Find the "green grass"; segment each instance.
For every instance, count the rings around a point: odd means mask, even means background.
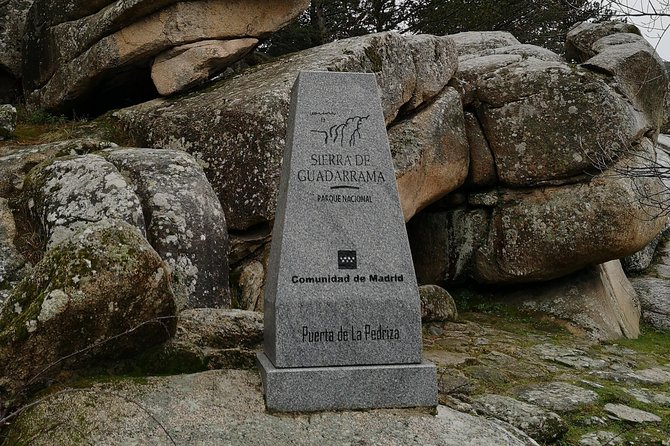
[[[35,125],[58,125],[67,123],[69,119],[63,115],[52,114],[43,110],[38,110],[28,111],[24,106],[19,106],[17,109],[17,123]]]
[[[662,445],[670,438],[670,408],[661,407],[657,405],[641,403],[631,395],[625,392],[619,384],[603,380],[595,380],[588,378],[604,387],[600,388],[589,388],[598,394],[598,400],[593,404],[581,406],[578,411],[561,415],[569,429],[562,439],[555,444],[561,446],[576,445],[585,434],[598,431],[608,431],[619,435],[624,444],[632,444],[641,446],[648,445]],[[608,403],[621,404],[656,414],[662,419],[662,423],[655,423],[639,424],[610,418],[603,408]],[[607,426],[594,421],[596,417],[607,421]]]
[[[666,364],[670,363],[670,332],[663,332],[657,331],[650,327],[642,325],[642,334],[636,339],[627,339],[615,341],[617,344],[644,354],[653,356],[658,359],[660,364]]]
[[[29,111],[24,107],[19,106],[17,110],[17,124],[13,140],[1,142],[0,147],[4,145],[27,145],[42,144],[80,138],[93,138],[116,143],[122,146],[133,146],[131,139],[112,121],[111,112],[91,121],[85,117],[79,117],[69,118],[62,115],[52,114],[41,110]]]

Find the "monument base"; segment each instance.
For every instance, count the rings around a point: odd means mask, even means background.
[[[425,361],[419,364],[354,366],[294,368],[276,368],[264,353],[258,353],[257,359],[261,373],[267,410],[285,412],[305,412],[327,410],[417,407],[433,407],[437,405],[437,381],[435,364]]]

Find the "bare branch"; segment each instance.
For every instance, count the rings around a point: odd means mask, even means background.
[[[647,153],[634,146],[623,152],[609,150],[602,144],[598,144],[598,151],[584,149],[580,140],[580,151],[583,156],[588,159],[599,177],[622,178],[627,179],[637,199],[637,208],[646,214],[650,221],[661,217],[670,215],[670,165],[666,165],[659,161],[655,153]],[[661,180],[664,186],[659,190],[650,190],[648,181],[642,181],[651,178]],[[626,162],[621,162],[626,156]]]

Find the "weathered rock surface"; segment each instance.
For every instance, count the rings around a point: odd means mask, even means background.
[[[497,444],[530,446],[538,443],[508,424],[462,413],[441,405],[436,416],[408,410],[376,410],[364,412],[339,412],[285,417],[266,413],[260,389],[261,383],[257,373],[229,370],[159,378],[149,378],[146,384],[135,384],[132,380],[116,382],[113,386],[102,384],[68,393],[53,395],[20,418],[13,428],[9,438],[32,438],[35,445],[53,445],[70,444],[74,440],[104,445],[131,442],[141,444],[217,444],[226,443],[240,445],[276,444],[311,445],[317,443],[324,445],[339,445],[345,442],[395,445],[428,444],[451,446]],[[38,427],[48,422],[56,427],[48,433],[40,432]]]
[[[7,101],[14,101],[18,92],[19,86],[18,80],[22,77],[21,73],[22,61],[22,41],[27,14],[34,0],[9,0],[0,3],[0,16],[2,19],[0,22],[0,103]]]
[[[521,56],[521,58],[534,58],[540,60],[561,62],[563,60],[559,55],[547,49],[533,45],[527,44],[521,44],[514,36],[507,32],[501,31],[476,31],[474,32],[464,32],[451,35],[455,42],[459,53],[459,62],[464,63],[469,60],[488,56],[503,55],[512,55]],[[518,56],[513,60],[520,60]]]
[[[637,338],[640,333],[640,306],[634,290],[624,274],[618,261],[611,261],[604,264],[587,268],[574,274],[548,282],[507,287],[474,287],[470,284],[458,286],[451,284],[450,289],[458,305],[460,295],[466,295],[465,302],[475,302],[485,306],[502,307],[506,306],[552,321],[577,336],[593,341],[612,340],[624,338]],[[543,346],[538,346],[538,354],[544,359],[579,369],[599,369],[605,367],[607,362],[600,360],[594,363],[589,360],[586,352],[578,350],[548,349]]]
[[[576,326],[578,330],[584,330],[591,338],[599,340],[609,340],[621,338],[635,338],[639,336],[640,305],[633,287],[626,277],[618,260],[589,268],[564,278],[515,293],[510,296],[520,308],[551,315],[557,318],[568,321]]]
[[[136,228],[118,220],[105,220],[87,226],[49,251],[28,276],[13,290],[0,315],[0,394],[4,405],[11,404],[21,390],[46,382],[63,369],[90,365],[93,359],[114,358],[141,351],[170,337],[176,324],[174,299],[170,284],[169,269]]]
[[[548,411],[537,406],[520,401],[510,397],[491,394],[486,394],[474,399],[474,407],[482,414],[500,419],[518,428],[530,436],[537,441],[544,443],[554,441],[562,437],[568,429],[564,421],[555,413]]]
[[[600,370],[592,371],[591,375],[617,382],[629,384],[639,384],[647,386],[656,386],[670,383],[670,372],[659,367],[650,368],[639,370],[634,370],[628,367],[619,367],[614,370]]]
[[[262,311],[264,307],[263,292],[266,270],[266,266],[261,262],[257,260],[251,260],[238,267],[239,279],[238,284],[240,292],[238,298],[238,303],[240,308],[252,311]]]
[[[263,317],[261,312],[212,308],[196,308],[180,311],[175,337],[154,351],[142,356],[137,359],[138,366],[149,373],[160,374],[190,373],[204,370],[237,368],[256,369],[256,353],[262,350],[263,332]]]
[[[47,248],[52,247],[69,237],[87,224],[109,218],[122,220],[136,227],[145,235],[145,222],[140,201],[128,183],[115,166],[98,155],[89,154],[78,156],[59,158],[50,163],[39,166],[31,172],[26,180],[24,200],[29,213],[40,225],[45,234]]]
[[[21,78],[22,50],[22,39],[26,16],[34,0],[10,0],[0,4],[0,15],[3,19],[0,25],[0,68],[6,70],[16,78]]]
[[[460,207],[453,210],[428,210],[417,215],[408,224],[408,233],[413,260],[418,282],[422,284],[438,284],[446,282],[452,282],[459,283],[471,277],[475,252],[486,240],[490,216],[485,210],[479,209],[470,210]]]
[[[642,319],[651,326],[659,330],[670,330],[670,280],[665,278],[645,277],[637,277],[630,280],[633,285],[639,298],[642,311]]]
[[[646,273],[646,277],[653,277],[665,279],[670,279],[670,240],[663,239],[657,247],[654,260]]]
[[[645,404],[657,404],[663,406],[670,407],[670,395],[666,393],[661,392],[651,391],[647,389],[627,388],[624,391],[634,397],[638,401]]]
[[[3,104],[5,105],[0,105],[0,141],[11,138],[14,134],[16,128],[17,118],[17,110],[13,106],[8,104]]]
[[[228,40],[212,40],[202,41],[174,48],[157,56],[152,65],[151,72],[152,79],[159,93],[164,96],[188,89],[206,81],[213,75],[217,73],[252,50],[258,43],[258,39],[251,38]]]
[[[550,50],[530,44],[512,44],[512,45],[482,50],[475,55],[479,57],[491,55],[518,55],[524,58],[534,58],[540,60],[554,62],[564,61],[559,55]],[[468,56],[465,57],[467,60]]]
[[[607,431],[594,431],[596,432],[591,432],[582,436],[579,441],[579,446],[617,446],[621,445],[625,442],[618,433]]]
[[[596,65],[570,66],[552,53],[510,40],[511,36],[498,33],[466,33],[453,37],[459,51],[459,69],[448,84],[460,92],[465,110],[465,125],[470,151],[470,169],[463,195],[458,191],[409,222],[409,233],[418,279],[423,283],[460,282],[469,278],[490,284],[544,281],[564,276],[580,269],[630,255],[646,246],[663,230],[663,218],[654,197],[666,197],[667,188],[660,179],[634,175],[640,171],[653,171],[654,147],[651,138],[660,126],[656,119],[662,95],[648,93],[638,97],[649,82],[638,73],[642,65],[658,66],[653,49],[636,35],[623,33],[626,29],[611,25],[596,25],[600,31],[587,29],[577,40],[593,44],[592,56],[601,56],[612,64],[611,75],[604,75]],[[664,92],[666,87],[653,83],[652,90]],[[636,59],[638,53],[653,59],[646,62]]]
[[[645,322],[658,330],[666,331],[670,330],[670,243],[664,235],[658,241],[657,248],[650,265],[643,274],[632,278],[631,281],[638,295],[640,301],[642,312],[642,318]]]
[[[465,118],[466,133],[470,150],[470,167],[467,180],[468,186],[480,187],[482,188],[495,185],[497,181],[497,177],[495,163],[491,150],[482,128],[476,116],[472,112],[464,112]]]
[[[28,20],[24,69],[25,98],[31,106],[52,110],[66,109],[88,99],[93,90],[117,90],[129,85],[132,78],[148,77],[149,65],[154,57],[171,48],[203,40],[225,40],[246,37],[263,38],[286,24],[309,5],[306,0],[238,0],[233,2],[164,0],[156,2],[134,0],[115,3],[103,8],[110,1],[102,1],[88,7],[94,14],[88,15],[77,14],[74,20],[67,20],[67,14],[51,14],[53,6],[37,1]]]
[[[12,288],[22,277],[25,273],[26,260],[18,251],[15,246],[16,230],[15,222],[12,213],[10,209],[8,200],[4,198],[0,198],[0,308],[7,298]]]
[[[266,272],[268,266],[271,241],[270,228],[266,226],[261,226],[242,233],[231,234],[231,239],[229,259],[231,267],[231,289],[232,299],[236,308],[262,312],[264,304],[263,293]]]
[[[453,36],[459,50],[459,70],[450,83],[462,94],[463,104],[476,111],[486,140],[493,153],[499,180],[505,185],[532,186],[548,182],[566,182],[592,168],[595,161],[612,161],[619,157],[633,144],[638,144],[646,133],[658,131],[662,118],[664,93],[668,87],[663,65],[651,46],[638,35],[627,33],[625,27],[607,24],[588,24],[576,31],[573,37],[589,47],[591,62],[575,67],[564,62],[555,54],[537,47],[515,43],[502,33],[465,33]]]
[[[604,406],[604,411],[613,415],[622,420],[630,422],[638,423],[661,422],[661,418],[657,415],[621,404],[615,404],[609,403]]]
[[[42,415],[27,415],[13,424],[15,435],[35,433],[46,419],[59,425],[51,444],[79,442],[96,444],[134,442],[145,444],[171,443],[157,423],[164,426],[177,443],[195,444],[244,443],[238,430],[241,425],[252,443],[266,444],[264,432],[275,442],[294,444],[319,442],[337,444],[367,441],[374,444],[451,444],[449,431],[462,432],[449,426],[445,437],[435,435],[434,429],[410,423],[414,416],[434,418],[411,410],[389,411],[325,413],[314,416],[273,416],[265,413],[256,371],[211,371],[212,379],[202,379],[203,374],[156,378],[103,379],[92,391],[80,389],[69,392],[88,396],[86,401],[100,416],[80,418],[76,416],[84,405],[70,399],[59,400],[58,406]],[[424,332],[424,356],[438,364],[440,401],[454,410],[440,412],[455,421],[463,419],[457,411],[473,414],[473,402],[494,385],[498,394],[514,397],[519,382],[528,383],[526,389],[536,389],[538,401],[553,397],[542,392],[547,383],[559,379],[578,384],[578,389],[595,391],[599,396],[563,419],[573,427],[561,440],[567,444],[579,444],[579,432],[592,429],[616,431],[624,444],[661,444],[670,439],[664,423],[629,424],[623,431],[620,422],[602,411],[603,406],[622,391],[645,388],[655,395],[666,393],[669,365],[663,342],[630,341],[614,344],[600,344],[553,329],[546,330],[547,325],[516,317],[502,317],[492,314],[466,312],[458,322],[431,323]],[[252,344],[231,350],[225,346],[240,344],[260,332],[260,321],[254,322],[255,313],[237,312],[215,309],[193,309],[185,312],[194,315],[188,334],[182,332],[188,347],[210,359],[209,365],[217,363],[248,367],[244,359]],[[150,369],[143,355],[129,362],[139,366],[128,370],[155,370],[164,373],[188,373],[207,367],[194,357],[163,356],[162,368]],[[649,400],[643,410],[661,415],[668,409],[662,400]],[[479,430],[469,427],[477,435],[470,444],[508,444],[505,439],[498,440],[479,437]],[[76,432],[90,432],[84,426],[94,426],[92,436],[80,441]],[[364,419],[384,422],[352,428]],[[491,425],[476,417],[477,426],[487,429]],[[251,377],[240,381],[225,378],[233,375]],[[319,437],[325,426],[333,427],[324,437]],[[126,383],[134,388],[133,393],[125,393]],[[379,435],[376,426],[390,428]],[[393,414],[393,423],[388,422],[387,414]],[[200,389],[205,389],[206,396],[200,397]],[[64,423],[59,424],[61,407]],[[118,401],[123,407],[113,411]],[[207,432],[218,437],[206,438]],[[371,429],[374,433],[369,436],[364,433]],[[281,422],[282,430],[274,429]],[[68,432],[59,431],[64,425]],[[455,434],[454,441],[462,439]],[[171,358],[179,361],[168,363]]]
[[[661,233],[653,240],[641,250],[627,257],[620,259],[624,270],[628,274],[639,274],[648,269],[651,265],[658,245],[665,234]]]
[[[488,77],[493,73],[508,66],[522,61],[523,57],[519,55],[501,54],[497,54],[485,56],[479,56],[475,54],[468,57],[460,57],[459,60],[458,70],[449,84],[459,91],[462,97],[462,101],[465,106],[471,106],[477,98],[476,94],[478,83],[484,78]]]
[[[390,128],[388,132],[401,202],[406,221],[426,206],[458,188],[464,183],[469,171],[469,149],[460,97],[455,89],[449,87],[430,105],[409,119],[405,120]]]
[[[650,385],[660,385],[670,383],[670,371],[666,368],[654,367],[635,371],[626,377],[633,382]]]
[[[457,323],[430,324],[424,332],[424,356],[437,364],[440,401],[455,409],[472,413],[480,397],[494,389],[497,395],[511,397],[554,412],[558,412],[570,429],[558,443],[578,444],[580,436],[576,434],[585,430],[609,430],[617,432],[623,444],[661,444],[670,438],[665,422],[638,425],[628,424],[623,430],[621,422],[610,417],[602,411],[605,404],[611,402],[633,401],[623,391],[645,389],[649,399],[641,409],[663,417],[667,410],[663,397],[667,392],[670,367],[666,355],[667,334],[655,334],[652,338],[614,343],[599,343],[582,337],[568,336],[567,332],[557,327],[549,328],[547,319],[522,322],[518,316],[500,317],[495,306],[484,303],[481,312],[464,312]],[[457,303],[472,303],[474,297],[470,285],[451,292]],[[533,397],[532,402],[518,396],[527,391]],[[562,409],[570,413],[563,418]],[[535,438],[539,443],[550,444]]]
[[[577,411],[581,406],[594,403],[598,398],[597,392],[563,382],[554,382],[546,385],[533,386],[526,388],[520,388],[517,392],[517,397],[522,400],[545,408],[559,413],[563,413]]]
[[[547,343],[534,346],[532,350],[538,354],[540,358],[573,368],[580,370],[599,370],[609,365],[609,361],[601,358],[592,358],[585,349],[573,348],[568,348]]]
[[[444,289],[436,285],[424,285],[419,287],[419,292],[421,303],[422,322],[441,321],[456,321],[458,317],[458,312],[452,296]]]
[[[222,82],[203,93],[174,100],[156,100],[116,112],[114,116],[140,146],[182,149],[204,162],[206,173],[223,206],[230,229],[243,230],[259,223],[271,221],[274,217],[281,159],[284,146],[290,91],[299,70],[319,70],[375,72],[381,89],[382,106],[387,124],[393,121],[401,109],[410,111],[442,90],[456,69],[458,56],[450,37],[421,36],[403,36],[393,33],[383,33],[339,41],[291,55]]]
[[[640,190],[650,195],[667,193],[660,179],[654,178],[630,178],[606,173],[593,177],[586,183],[524,190],[500,189],[491,192],[470,194],[468,198],[468,206],[444,210],[437,207],[419,215],[409,224],[408,232],[418,279],[422,283],[439,283],[443,281],[458,281],[467,276],[484,283],[513,283],[542,281],[564,276],[587,266],[602,263],[634,253],[654,239],[665,228],[665,220],[659,213],[657,207],[640,196]],[[641,158],[621,161],[622,170],[627,166],[645,168],[637,163]]]
[[[514,45],[521,44],[511,33],[503,31],[498,31],[484,32],[475,31],[471,32],[464,32],[451,35],[460,58],[469,55],[476,55],[483,51]]]
[[[44,162],[51,161],[58,157],[80,155],[117,146],[116,144],[88,138],[62,141],[55,143],[49,143],[30,146],[17,145],[3,148],[0,158],[0,197],[8,198],[16,195],[23,190],[25,177],[33,167]]]
[[[613,21],[600,23],[582,22],[571,29],[566,36],[566,59],[580,62],[584,62],[599,53],[594,48],[595,43],[606,36],[618,34],[626,34],[630,33],[640,35],[642,35],[636,25]]]
[[[45,236],[48,249],[89,223],[109,218],[121,219],[139,228],[172,270],[174,289],[179,309],[186,307],[230,307],[227,260],[228,237],[225,219],[219,202],[198,163],[186,153],[180,151],[141,149],[119,149],[110,144],[83,140],[51,144],[18,150],[0,158],[0,171],[8,172],[7,185],[0,181],[0,195],[4,188],[8,197],[20,193],[24,207]],[[24,184],[25,171],[42,160],[42,164],[30,171]],[[102,152],[77,155],[98,149],[107,149]]]
[[[593,160],[603,156],[618,158],[633,142],[639,142],[649,127],[641,115],[620,95],[597,75],[586,70],[576,70],[565,63],[528,58],[488,73],[477,80],[475,86],[475,97],[483,104],[480,110],[483,128],[495,159],[499,179],[504,185],[525,186],[581,175],[586,170],[592,169]]]
[[[108,152],[105,156],[131,184],[140,201],[144,217],[147,225],[146,229],[148,240],[161,257],[172,269],[178,308],[189,307],[230,307],[227,254],[228,250],[228,236],[225,216],[218,200],[202,169],[193,158],[184,152],[172,150],[128,149],[116,149]]]
[[[567,37],[566,51],[570,54],[576,53],[574,57],[583,62],[583,66],[598,72],[608,74],[616,84],[639,110],[642,110],[651,126],[657,129],[664,123],[664,99],[668,86],[668,78],[663,61],[648,42],[640,35],[640,31],[633,25],[611,22],[603,23],[583,23],[571,30]]]
[[[631,178],[606,174],[592,178],[589,183],[537,189],[524,192],[512,192],[493,208],[490,229],[486,243],[477,252],[475,263],[476,277],[487,283],[544,280],[562,276],[581,268],[619,258],[637,251],[646,245],[664,229],[665,219],[660,216],[655,205],[647,202],[640,195],[641,189],[650,195],[666,193],[662,183],[658,178]],[[634,161],[622,161],[622,166],[645,167]]]

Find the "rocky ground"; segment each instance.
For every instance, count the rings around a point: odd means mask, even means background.
[[[466,313],[458,323],[430,324],[425,327],[425,356],[439,365],[440,402],[451,407],[502,419],[523,430],[540,443],[599,445],[630,444],[670,444],[670,336],[646,329],[639,339],[600,344],[572,336],[551,322],[538,322],[529,316],[508,314],[502,317],[484,313]],[[484,311],[507,311],[496,307],[487,309],[484,305]]]
[[[414,410],[385,410],[289,415],[264,413],[259,374],[253,369],[218,370],[156,377],[92,377],[54,387],[2,434],[7,444],[65,444],[75,440],[83,444],[181,444],[296,444],[424,444],[447,445],[480,444],[639,445],[670,445],[670,335],[645,329],[640,339],[598,344],[572,335],[557,324],[510,312],[504,308],[483,304],[474,312],[464,312],[458,322],[432,323],[424,325],[424,356],[438,364],[440,404],[436,414]]]

